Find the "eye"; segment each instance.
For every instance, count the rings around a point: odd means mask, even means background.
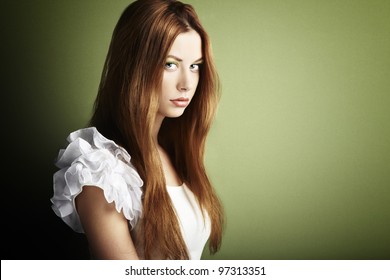
[[[198,72],[200,70],[201,64],[192,64],[190,67],[191,70],[195,72]]]
[[[165,69],[170,70],[176,70],[178,67],[177,63],[171,62],[166,62],[164,66]]]

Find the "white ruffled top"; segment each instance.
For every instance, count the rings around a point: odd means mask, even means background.
[[[60,169],[53,175],[53,187],[54,193],[51,199],[53,212],[75,231],[83,234],[84,231],[75,206],[75,199],[85,185],[93,185],[102,189],[107,202],[114,202],[117,212],[122,211],[129,223],[131,229],[135,228],[142,214],[142,190],[143,182],[131,162],[131,158],[125,149],[119,146],[113,141],[106,138],[93,127],[87,127],[70,133],[67,138],[68,144],[65,149],[60,150],[55,164]],[[207,241],[211,231],[210,219],[207,214],[203,215],[194,195],[185,184],[181,186],[167,186],[167,191],[170,196],[178,218],[183,237],[189,251],[190,259],[200,259],[204,246]],[[133,240],[141,256],[140,248],[137,240]],[[133,237],[138,236],[135,230]]]
[[[69,144],[65,149],[61,149],[55,164],[60,170],[53,175],[54,194],[50,201],[53,203],[52,208],[59,217],[76,232],[84,232],[75,207],[75,197],[82,191],[82,187],[86,185],[91,185],[99,187],[103,190],[106,200],[110,203],[114,201],[116,209],[119,213],[121,210],[133,229],[141,215],[142,207],[142,203],[141,199],[143,182],[130,161],[131,157],[126,150],[119,146],[113,141],[106,138],[98,132],[96,128],[92,127],[88,127],[71,133],[67,138]]]

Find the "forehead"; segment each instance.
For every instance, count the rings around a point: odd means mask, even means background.
[[[168,54],[173,55],[180,58],[184,61],[187,60],[194,61],[202,57],[202,41],[200,36],[195,30],[191,30],[184,33],[179,34],[174,41]]]

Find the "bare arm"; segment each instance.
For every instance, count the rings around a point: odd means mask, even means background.
[[[127,219],[124,217],[123,213],[118,213],[115,208],[114,202],[108,203],[104,196],[103,190],[94,186],[84,186],[83,190],[76,198],[76,207],[89,244],[91,252],[94,258],[107,260],[110,259],[122,260],[129,259],[139,259],[133,242],[131,237]]]

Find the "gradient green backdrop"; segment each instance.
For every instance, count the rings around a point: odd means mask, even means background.
[[[223,93],[217,117],[208,141],[206,163],[212,180],[223,202],[228,218],[221,251],[212,257],[205,249],[203,259],[390,259],[390,1],[339,1],[203,0],[188,0],[197,11],[212,40],[214,53],[222,84]],[[112,31],[121,13],[130,1],[42,1],[15,1],[6,4],[5,14],[4,59],[6,64],[4,79],[6,146],[9,169],[6,174],[11,183],[6,186],[22,205],[14,206],[14,198],[8,199],[2,212],[11,211],[16,217],[9,219],[10,236],[17,238],[15,250],[6,252],[13,257],[17,249],[19,258],[34,258],[33,249],[46,248],[46,256],[56,258],[77,258],[74,234],[51,212],[49,199],[52,194],[53,161],[69,132],[85,125],[90,115]],[[33,246],[25,238],[24,226],[16,226],[22,217],[40,241]],[[66,245],[73,249],[66,254]]]

